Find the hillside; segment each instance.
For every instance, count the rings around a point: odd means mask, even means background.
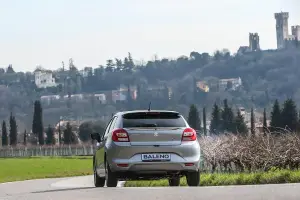
[[[57,123],[60,116],[72,116],[78,119],[89,119],[100,118],[106,121],[115,111],[127,109],[145,108],[151,100],[153,106],[163,109],[172,109],[180,111],[187,115],[189,104],[194,103],[201,107],[206,106],[209,112],[214,101],[221,103],[226,97],[233,106],[242,106],[248,109],[253,106],[258,109],[269,108],[276,98],[282,101],[291,96],[300,105],[300,92],[298,78],[300,74],[300,50],[268,51],[254,52],[243,55],[231,55],[227,50],[217,51],[212,55],[205,53],[191,52],[189,56],[182,56],[176,59],[156,59],[143,64],[136,64],[130,54],[125,59],[109,59],[106,65],[97,67],[91,71],[87,68],[79,71],[72,61],[67,69],[59,69],[52,72],[59,86],[43,89],[35,87],[33,72],[14,72],[11,65],[5,70],[0,70],[0,79],[1,83],[0,90],[0,120],[8,119],[10,112],[14,112],[18,120],[22,121],[24,128],[30,129],[31,124],[34,100],[46,95],[56,94],[62,96],[69,94],[109,93],[113,90],[118,90],[120,85],[129,86],[136,86],[138,93],[136,99],[119,103],[111,103],[102,104],[89,98],[79,101],[59,101],[43,105],[45,125]],[[234,90],[222,90],[218,87],[219,79],[237,78],[241,77],[242,85]],[[204,92],[196,88],[196,81],[202,81],[209,86],[209,92]],[[83,76],[82,71],[87,72]],[[170,90],[171,95],[169,100]]]

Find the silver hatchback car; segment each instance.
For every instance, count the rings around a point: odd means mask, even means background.
[[[107,187],[116,187],[119,180],[150,180],[168,178],[170,186],[179,186],[181,177],[185,175],[188,186],[198,186],[200,182],[200,146],[197,137],[196,131],[190,127],[182,115],[175,111],[155,110],[138,110],[134,111],[120,112],[114,115],[108,124],[104,133],[92,133],[91,138],[97,141],[97,149],[93,157],[94,183],[95,187],[103,187],[106,181]]]

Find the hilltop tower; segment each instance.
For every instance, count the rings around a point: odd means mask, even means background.
[[[252,51],[256,51],[260,49],[259,38],[259,37],[258,33],[249,33],[249,47],[251,50]]]
[[[297,26],[292,26],[292,34],[295,38],[295,39],[299,41],[300,39],[300,25],[295,25]]]
[[[288,28],[289,30],[288,23],[289,13],[287,12],[281,12],[279,13],[275,13],[276,25],[276,29],[277,45],[277,49],[281,49],[285,47],[285,39],[288,38]]]

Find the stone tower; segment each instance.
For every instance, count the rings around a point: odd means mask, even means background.
[[[259,37],[258,33],[249,33],[249,47],[251,50],[252,51],[256,51],[260,49],[259,38]]]
[[[288,38],[288,28],[289,30],[288,23],[289,13],[287,12],[281,12],[279,13],[275,13],[276,24],[276,28],[277,44],[277,49],[281,49],[285,47],[285,39]]]
[[[292,35],[296,38],[294,39],[299,41],[300,39],[300,25],[295,25],[297,26],[292,26]]]

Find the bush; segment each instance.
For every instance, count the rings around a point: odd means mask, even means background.
[[[279,134],[274,134],[268,133],[265,135],[248,136],[228,134],[217,136],[204,136],[200,137],[199,142],[201,146],[204,163],[204,171],[209,171],[213,172],[217,171],[230,172],[244,172],[267,171],[277,169],[290,169],[294,170],[299,168],[300,162],[300,136],[294,133],[287,132]]]

